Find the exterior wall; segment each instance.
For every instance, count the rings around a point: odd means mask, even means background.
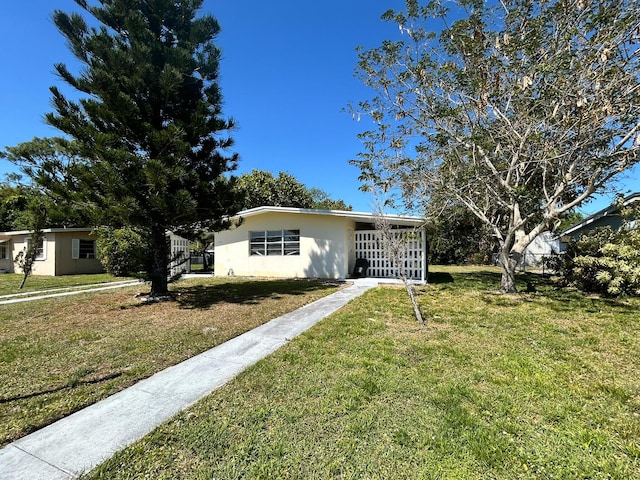
[[[614,231],[619,230],[622,226],[624,218],[618,213],[614,214],[606,215],[595,220],[578,229],[570,234],[568,235],[573,239],[577,239],[586,234],[597,228],[602,227],[610,226]]]
[[[527,247],[523,253],[521,264],[525,266],[535,266],[540,265],[544,257],[554,254],[560,253],[560,242],[553,233],[546,231],[536,237]]]
[[[215,237],[215,273],[218,277],[227,275],[296,278],[346,278],[355,261],[355,256],[350,249],[349,239],[354,229],[354,222],[347,218],[306,214],[292,214],[284,212],[269,212],[264,214],[245,218],[239,227],[218,233]],[[249,237],[251,231],[274,230],[300,230],[300,255],[282,256],[250,256],[249,251]]]
[[[72,259],[72,239],[93,240],[97,238],[91,235],[87,232],[59,232],[55,234],[55,272],[51,275],[61,275],[84,274],[100,273],[104,272],[104,268],[97,258],[91,259],[82,258],[76,259]]]
[[[41,260],[36,260],[33,265],[32,272],[33,275],[40,275],[51,276],[55,275],[55,234],[51,233],[46,233],[44,236],[43,242],[45,258]],[[26,249],[28,236],[30,235],[18,235],[13,237],[11,242],[13,247],[10,255],[11,259],[15,259],[18,254]],[[17,273],[22,273],[21,269],[16,265],[14,264],[11,271]]]
[[[32,274],[50,276],[61,275],[99,273],[105,271],[98,259],[72,259],[72,239],[95,240],[88,232],[78,231],[71,232],[48,232],[44,234],[44,259],[36,260],[33,265]],[[7,259],[0,261],[0,269],[13,273],[21,273],[21,269],[13,262],[17,255],[26,248],[28,234],[12,235],[7,245]]]
[[[13,273],[14,269],[13,262],[13,256],[12,258],[13,251],[12,242],[13,241],[10,240],[0,245],[0,247],[3,245],[5,249],[7,258],[0,258],[0,273]]]
[[[578,228],[570,233],[565,235],[560,238],[560,244],[559,248],[561,252],[566,252],[568,244],[570,240],[577,240],[584,235],[587,235],[597,228],[610,226],[612,230],[616,231],[620,229],[625,221],[623,217],[618,211],[595,219]]]

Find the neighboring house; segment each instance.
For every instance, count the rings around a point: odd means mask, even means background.
[[[609,226],[614,230],[618,230],[622,225],[624,220],[620,210],[640,200],[640,192],[636,192],[622,199],[622,202],[616,202],[579,222],[559,234],[561,250],[564,251],[567,243],[571,240],[576,239],[585,234],[599,227]]]
[[[231,218],[232,228],[215,234],[215,272],[217,276],[229,275],[296,278],[323,278],[344,279],[349,277],[353,271],[357,259],[366,259],[369,265],[368,277],[396,277],[397,272],[389,264],[383,250],[379,232],[375,227],[376,216],[371,213],[264,206],[243,211]],[[424,281],[427,273],[426,252],[426,237],[423,228],[424,218],[400,215],[385,215],[386,222],[396,230],[416,230],[408,244],[405,259],[408,275],[411,279]]]
[[[96,257],[96,237],[91,234],[91,229],[83,228],[49,228],[43,230],[44,237],[31,273],[35,275],[47,275],[51,276],[73,274],[99,273],[105,270]],[[19,253],[25,250],[30,240],[30,231],[13,231],[11,232],[0,232],[0,271],[11,273],[21,273],[19,268],[13,261]]]
[[[104,268],[97,258],[96,251],[96,237],[90,228],[49,228],[43,230],[43,239],[32,271],[34,275],[57,276],[62,275],[100,273],[104,272]],[[0,273],[22,273],[14,260],[20,252],[26,250],[30,237],[30,231],[13,231],[9,232],[0,232]],[[172,263],[170,267],[171,276],[181,272],[190,272],[189,253],[189,241],[179,236],[169,232],[168,237],[171,247]]]
[[[560,253],[560,240],[556,235],[549,231],[544,231],[537,236],[527,247],[524,252],[520,264],[523,267],[534,266],[540,266],[546,256],[547,257]]]

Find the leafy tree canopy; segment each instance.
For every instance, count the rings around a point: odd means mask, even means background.
[[[351,205],[347,205],[342,199],[335,200],[330,198],[329,194],[321,189],[315,188],[311,188],[307,190],[311,196],[312,200],[312,208],[324,210],[334,210],[351,211],[353,207]]]
[[[311,208],[312,200],[305,186],[288,173],[283,172],[279,172],[277,177],[274,177],[272,173],[268,171],[254,169],[249,173],[239,176],[237,186],[243,198],[243,209],[248,209],[263,206],[273,206],[307,208]]]
[[[46,122],[64,133],[65,139],[35,140],[27,145],[8,149],[6,156],[22,166],[36,183],[54,192],[67,192],[70,199],[88,206],[96,215],[96,224],[118,227],[126,226],[147,231],[153,257],[149,273],[154,294],[166,294],[169,250],[165,240],[165,231],[194,225],[216,229],[223,217],[238,210],[232,182],[225,174],[235,168],[238,155],[225,153],[234,144],[228,133],[234,126],[233,121],[222,117],[218,72],[220,52],[213,42],[220,29],[216,19],[210,15],[195,17],[204,0],[119,0],[99,1],[75,0],[87,16],[92,16],[99,26],[90,28],[82,14],[54,11],[53,20],[82,67],[76,75],[63,64],[55,64],[56,73],[82,96],[80,100],[70,100],[56,87],[51,88],[54,111],[46,115]],[[56,152],[49,156],[49,146]]]
[[[382,19],[398,24],[401,40],[386,40],[380,47],[359,53],[358,75],[374,92],[373,98],[353,106],[354,117],[371,116],[375,126],[361,135],[365,149],[355,162],[361,168],[363,180],[386,191],[398,190],[405,203],[426,206],[431,212],[440,210],[442,202],[452,201],[465,207],[487,225],[499,245],[503,273],[501,291],[515,292],[514,270],[526,246],[543,231],[556,229],[564,216],[595,193],[610,187],[613,178],[639,161],[640,89],[639,80],[640,4],[634,0],[511,0],[500,2],[461,0],[451,2],[407,0],[405,11],[387,11]]]
[[[492,262],[494,243],[486,225],[464,207],[452,205],[435,218],[430,219],[427,225],[427,232],[429,243],[429,262],[433,264],[488,264]]]
[[[308,188],[291,175],[285,172],[279,172],[276,178],[271,172],[254,169],[249,173],[238,176],[237,187],[244,200],[242,209],[248,209],[263,206],[273,206],[305,208],[351,210],[351,207],[346,205],[344,201],[331,199],[327,193],[317,188]]]

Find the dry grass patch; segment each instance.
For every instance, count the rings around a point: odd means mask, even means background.
[[[143,305],[133,297],[143,286],[127,287],[123,289],[0,306],[0,444],[4,444],[131,385],[139,380],[241,334],[278,316],[293,310],[336,290],[337,284],[315,281],[257,280],[201,278],[181,281],[172,289],[177,301]]]
[[[81,288],[87,285],[92,285],[118,281],[131,280],[127,278],[117,277],[104,273],[102,274],[89,274],[77,275],[51,276],[33,275],[28,278],[24,288],[20,291],[19,286],[23,278],[23,274],[0,274],[0,296],[50,290],[54,289],[77,288]]]

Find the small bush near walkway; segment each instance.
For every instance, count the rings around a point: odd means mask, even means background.
[[[404,290],[381,287],[366,293],[202,401],[108,461],[86,478],[223,479],[285,478],[290,479],[487,479],[625,479],[640,478],[640,333],[639,299],[611,300],[558,289],[535,276],[520,279],[536,283],[537,295],[498,295],[493,292],[501,274],[495,269],[452,268],[437,270],[418,298],[429,322],[426,328],[419,328]]]

